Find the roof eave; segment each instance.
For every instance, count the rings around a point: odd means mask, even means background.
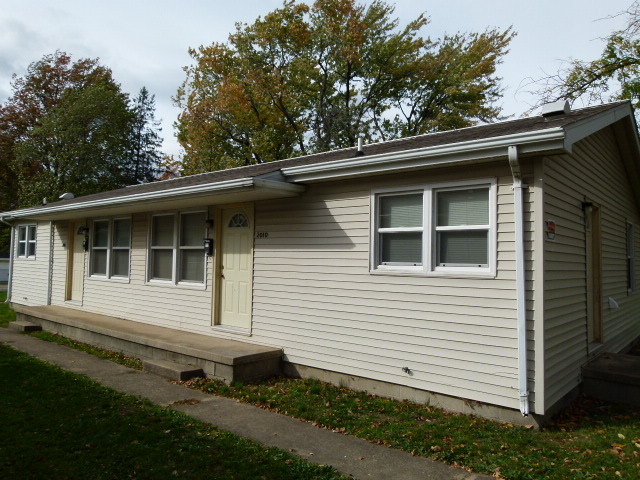
[[[304,191],[304,186],[287,183],[287,182],[249,177],[208,184],[191,186],[154,192],[149,192],[104,199],[91,200],[84,202],[78,202],[67,204],[60,202],[47,207],[40,206],[0,213],[0,218],[7,220],[12,220],[24,218],[45,218],[49,216],[100,208],[131,205],[156,201],[164,201],[172,199],[239,193],[251,190],[256,190],[277,196],[294,196]]]
[[[507,147],[517,144],[520,154],[527,154],[550,151],[566,151],[564,128],[556,127],[536,131],[475,140],[439,146],[434,146],[376,155],[345,159],[318,164],[285,168],[281,169],[284,175],[291,182],[309,182],[356,177],[418,169],[503,158],[507,158]]]

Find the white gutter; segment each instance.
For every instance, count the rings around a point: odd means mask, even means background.
[[[42,207],[30,208],[8,212],[7,217],[13,218],[45,215],[55,213],[82,210],[94,207],[102,207],[156,200],[171,199],[184,196],[225,193],[236,190],[256,187],[281,192],[298,193],[302,191],[304,187],[279,181],[253,178],[242,178],[228,181],[163,190],[158,192],[148,192],[128,195],[112,198],[92,200],[68,204],[64,202],[53,204],[49,207]]]
[[[508,158],[513,177],[515,228],[516,274],[517,318],[518,352],[518,371],[520,406],[520,410],[523,416],[528,416],[529,410],[528,374],[527,355],[526,296],[524,242],[524,213],[523,188],[518,155],[518,147],[511,145],[508,149]]]
[[[459,143],[413,149],[384,154],[362,156],[310,165],[282,168],[283,175],[294,182],[315,181],[380,173],[464,162],[486,158],[504,158],[504,149],[510,145],[519,145],[521,154],[557,149],[565,149],[565,132],[563,128],[557,127],[536,131],[468,141]]]
[[[0,221],[10,227],[10,246],[9,265],[9,269],[7,289],[7,297],[4,303],[10,303],[11,299],[12,287],[13,261],[14,261],[14,239],[15,233],[13,225],[7,222],[4,217],[0,216]]]

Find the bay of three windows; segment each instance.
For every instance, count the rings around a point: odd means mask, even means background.
[[[204,283],[205,269],[205,256],[203,250],[203,239],[206,233],[206,212],[189,212],[185,213],[160,214],[151,216],[150,246],[149,254],[148,279],[174,283]],[[131,220],[128,218],[114,219],[94,220],[91,248],[91,275],[102,276],[109,278],[129,278],[131,246]]]
[[[468,272],[487,273],[491,270],[494,221],[491,214],[494,209],[494,185],[489,184],[436,188],[429,187],[415,190],[378,193],[376,197],[376,213],[375,260],[373,268],[377,270],[405,270],[429,272]]]

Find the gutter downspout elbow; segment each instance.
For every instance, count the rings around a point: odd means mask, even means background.
[[[529,410],[528,374],[527,355],[527,337],[526,304],[525,264],[524,251],[524,207],[522,178],[518,153],[516,146],[508,146],[508,158],[512,173],[513,179],[515,225],[516,276],[517,310],[518,360],[518,371],[520,410],[523,416],[528,416]]]
[[[15,235],[14,228],[12,224],[6,221],[5,217],[0,216],[0,222],[1,222],[10,227],[10,242],[9,265],[9,270],[7,290],[7,297],[4,303],[11,303],[12,285],[13,266],[14,256],[14,239]]]

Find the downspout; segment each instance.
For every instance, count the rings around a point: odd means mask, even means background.
[[[14,243],[15,231],[13,225],[5,220],[5,217],[0,217],[0,221],[10,227],[10,245],[9,266],[9,270],[7,292],[7,297],[4,303],[11,303],[12,283],[13,266],[14,256]]]
[[[53,277],[54,247],[54,222],[50,220],[49,225],[50,229],[49,248],[48,274],[47,295],[47,305],[51,305],[52,299],[52,281]]]
[[[518,370],[520,409],[523,416],[528,416],[529,410],[528,374],[527,355],[527,339],[526,306],[525,262],[524,253],[524,210],[522,177],[520,169],[520,164],[516,146],[508,146],[508,158],[512,173],[513,179],[515,225],[516,276],[517,316],[518,354]]]

